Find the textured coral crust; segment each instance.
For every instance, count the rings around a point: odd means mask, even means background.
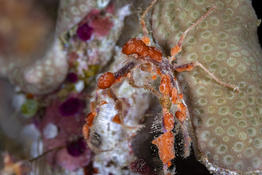
[[[156,145],[158,148],[158,153],[162,162],[165,164],[169,164],[170,161],[175,158],[174,149],[174,136],[171,131],[170,131],[163,134],[157,138],[152,141],[152,143]]]
[[[85,1],[87,0],[72,0],[68,1],[61,1],[60,3],[59,16],[57,22],[57,34],[59,35],[68,30],[74,25],[78,23],[91,9],[95,7],[95,1],[93,0]]]
[[[16,66],[12,69],[8,69],[8,76],[11,82],[19,86],[23,91],[28,92],[34,94],[42,94],[50,92],[56,89],[64,80],[66,76],[68,69],[67,59],[66,55],[61,46],[60,40],[56,39],[50,49],[43,58],[33,63],[26,66]]]
[[[51,152],[45,157],[48,162],[52,165],[58,165],[68,170],[68,171],[72,171],[84,166],[88,165],[91,160],[91,149],[86,149],[84,154],[82,148],[84,147],[82,139],[78,140],[76,136],[80,136],[81,132],[80,128],[84,125],[84,117],[80,114],[75,117],[65,117],[60,114],[59,105],[62,103],[58,100],[54,100],[47,108],[44,115],[42,119],[37,120],[37,126],[40,131],[44,135],[43,140],[44,151],[55,149],[56,151]],[[73,145],[78,146],[74,144],[70,146],[70,144],[76,140],[80,141],[81,149],[83,154],[79,155],[79,157],[74,157],[67,151],[68,145],[71,151]],[[51,138],[46,136],[44,133],[47,129],[50,129],[50,124],[59,129],[55,137]],[[66,148],[62,148],[58,151],[56,148],[60,147],[66,144]],[[77,149],[75,153],[76,153],[80,150]]]
[[[109,72],[107,72],[105,73],[99,77],[97,84],[97,87],[101,89],[106,89],[112,86],[112,85],[115,81],[115,77],[113,73]]]
[[[133,38],[134,39],[130,39],[122,48],[122,52],[127,55],[136,54],[140,57],[143,58],[147,57],[148,56],[152,59],[159,62],[162,60],[162,53],[154,47],[147,46],[143,41],[139,39]]]
[[[160,45],[173,47],[178,40],[181,32],[183,32],[194,22],[201,16],[206,13],[208,8],[216,5],[216,10],[207,18],[195,28],[189,32],[183,44],[181,54],[177,58],[178,63],[186,63],[194,61],[199,61],[219,78],[223,81],[238,85],[240,88],[240,92],[236,93],[226,88],[222,87],[206,76],[203,72],[198,69],[192,70],[191,72],[179,73],[179,75],[189,90],[183,94],[190,95],[188,102],[189,109],[195,130],[196,141],[193,145],[197,145],[203,159],[208,159],[209,163],[218,168],[230,171],[235,171],[241,174],[258,170],[262,172],[262,61],[261,63],[262,53],[256,35],[256,24],[257,20],[251,6],[250,1],[246,0],[172,0],[168,1],[164,0],[159,0],[154,9],[152,17],[153,35]],[[180,114],[177,112],[176,117],[180,118]],[[215,172],[216,175],[222,172]]]

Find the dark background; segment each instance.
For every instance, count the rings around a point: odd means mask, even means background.
[[[259,5],[259,1],[261,4],[261,0],[252,0],[252,4],[256,12],[257,17],[259,18],[257,19],[261,19],[262,17],[262,6],[260,3]],[[262,26],[261,24],[258,28],[258,33],[260,45],[262,46]]]

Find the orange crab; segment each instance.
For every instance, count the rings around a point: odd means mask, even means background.
[[[129,84],[136,88],[144,88],[149,90],[158,97],[162,108],[163,120],[163,134],[153,140],[152,144],[156,145],[158,149],[158,154],[164,165],[164,169],[167,170],[172,165],[171,160],[175,158],[174,141],[174,135],[173,130],[175,126],[175,121],[180,124],[182,128],[184,128],[183,124],[187,118],[188,111],[183,99],[183,95],[179,91],[178,84],[174,75],[174,72],[190,71],[198,66],[204,70],[210,77],[223,86],[237,90],[238,90],[237,86],[225,83],[218,79],[199,62],[193,62],[180,65],[173,63],[176,59],[176,55],[181,52],[184,39],[190,30],[200,23],[215,10],[215,6],[210,8],[209,10],[185,31],[180,38],[179,42],[170,50],[170,57],[166,58],[159,49],[153,46],[150,46],[150,40],[144,19],[149,10],[153,7],[157,0],[153,0],[150,5],[144,12],[141,17],[140,22],[141,23],[144,35],[142,39],[136,38],[130,39],[122,48],[122,53],[134,58],[119,70],[113,73],[111,72],[106,72],[98,78],[97,87],[99,89],[107,90],[111,97],[116,103],[120,112],[111,120],[114,122],[124,126],[123,120],[121,114],[121,106],[117,97],[109,90],[111,86],[127,77]],[[158,90],[147,84],[140,86],[135,84],[135,81],[132,76],[132,71],[138,68],[142,70],[152,73],[152,78],[154,81],[158,75],[161,80]],[[87,122],[82,131],[88,140],[88,129],[91,127],[90,122],[95,116],[95,111],[92,111],[87,118]],[[191,140],[187,134],[183,134],[187,136],[185,143],[187,148],[189,149],[190,141]],[[176,105],[176,111],[174,115],[170,112],[170,105]]]

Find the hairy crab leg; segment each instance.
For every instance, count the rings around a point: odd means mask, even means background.
[[[211,7],[203,16],[202,16],[194,23],[185,30],[182,34],[182,35],[179,40],[177,44],[172,48],[171,49],[170,53],[171,57],[171,61],[175,60],[176,59],[175,57],[180,51],[181,53],[182,47],[182,45],[186,36],[193,28],[199,24],[211,14],[215,10],[216,6]]]
[[[223,82],[223,81],[219,79],[212,73],[203,65],[199,62],[198,61],[189,63],[185,64],[179,65],[174,65],[173,69],[178,72],[190,71],[194,69],[194,68],[198,66],[199,67],[203,70],[213,79],[219,84],[223,86],[228,88],[233,89],[233,91],[239,92],[239,87],[235,85]]]
[[[126,77],[128,74],[129,73],[133,70],[131,69],[134,69],[137,64],[138,63],[136,63],[132,61],[133,62],[129,62],[123,67],[116,72],[115,71],[114,75],[116,79],[121,79],[122,77]]]
[[[145,17],[149,10],[154,6],[157,1],[158,0],[153,0],[143,13],[140,19],[140,24],[141,24],[144,36],[143,35],[142,40],[146,45],[150,45],[150,42],[149,33],[145,23]]]

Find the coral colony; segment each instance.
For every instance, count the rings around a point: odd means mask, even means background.
[[[261,62],[261,49],[258,43],[256,31],[257,27],[256,23],[257,19],[249,1],[242,0],[236,1],[200,1],[196,0],[191,4],[182,4],[186,1],[177,2],[173,7],[174,2],[162,3],[165,1],[159,1],[155,8],[152,25],[154,36],[160,45],[165,44],[172,45],[178,36],[177,32],[186,30],[188,24],[184,21],[193,21],[206,11],[203,7],[209,7],[216,3],[216,8],[215,12],[199,25],[197,31],[190,33],[186,42],[183,46],[184,51],[182,55],[178,58],[178,62],[188,62],[198,60],[212,72],[224,81],[239,85],[239,94],[217,85],[198,69],[191,72],[183,73],[180,80],[181,86],[186,88],[184,95],[187,95],[187,102],[190,113],[195,135],[194,142],[195,150],[199,158],[212,172],[217,173],[222,172],[236,174],[255,173],[262,170],[261,129],[261,99],[262,95],[261,86],[261,71],[262,67]],[[178,13],[178,9],[183,9],[184,13]],[[171,21],[174,22],[171,27]],[[161,23],[164,19],[166,22]]]
[[[120,37],[123,28],[129,21],[124,21],[125,17],[132,14],[134,9],[127,2],[91,0],[61,1],[56,34],[53,46],[47,53],[45,58],[26,67],[18,68],[8,75],[10,80],[21,88],[25,98],[20,108],[23,116],[33,124],[41,136],[42,151],[32,158],[24,161],[14,161],[11,155],[5,154],[4,167],[0,173],[24,174],[34,170],[37,164],[43,160],[47,162],[44,174],[91,174],[112,175],[139,174],[148,175],[157,174],[172,175],[177,173],[175,160],[179,157],[185,159],[194,151],[196,157],[212,174],[262,174],[262,61],[262,53],[256,37],[257,20],[249,0],[149,0],[139,18],[139,23],[131,22],[142,29],[137,33]]]

